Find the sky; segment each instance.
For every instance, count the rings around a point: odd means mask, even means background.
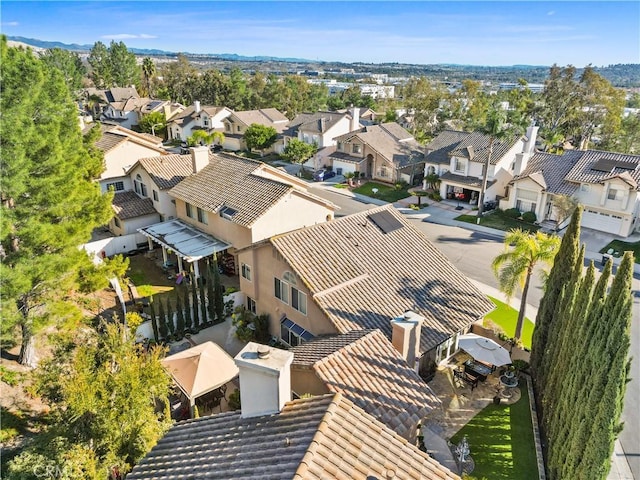
[[[91,45],[97,42],[123,41],[128,47],[195,53],[232,53],[249,56],[290,57],[324,61],[379,63],[390,62],[424,64],[511,65],[546,65],[603,66],[620,63],[640,63],[640,1],[502,1],[494,2],[472,1],[300,1],[136,1],[2,1],[0,5],[0,31],[6,35]]]

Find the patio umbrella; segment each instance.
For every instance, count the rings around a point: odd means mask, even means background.
[[[458,337],[458,347],[464,350],[476,360],[496,366],[500,366],[513,363],[507,350],[491,339],[474,334],[466,334]]]

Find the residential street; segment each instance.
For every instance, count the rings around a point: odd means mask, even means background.
[[[504,246],[501,237],[453,226],[425,222],[413,215],[408,215],[411,220],[447,257],[457,268],[470,278],[493,287],[497,287],[497,282],[491,269],[491,262]],[[632,357],[631,380],[627,387],[623,417],[625,427],[619,439],[633,476],[625,475],[624,469],[617,473],[615,464],[608,479],[640,479],[640,413],[637,407],[637,400],[640,396],[640,295],[640,281],[636,273],[633,280],[634,300],[630,356]],[[344,195],[330,191],[319,185],[311,188],[313,193],[329,200],[341,207],[336,216],[341,216],[375,207],[375,204],[365,203]],[[542,290],[539,276],[533,277],[527,303],[537,307],[542,296]],[[595,259],[597,254],[591,253],[591,258]],[[599,258],[596,266],[601,269]],[[587,251],[591,247],[587,243]]]

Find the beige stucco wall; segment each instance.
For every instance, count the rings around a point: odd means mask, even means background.
[[[132,166],[135,162],[141,158],[157,156],[161,154],[159,150],[151,148],[129,141],[125,141],[120,144],[105,154],[105,169],[100,178],[102,180],[108,178],[123,176],[128,168]]]
[[[291,270],[270,243],[253,249],[248,249],[238,254],[238,264],[244,263],[250,266],[252,271],[252,281],[250,282],[240,276],[240,288],[242,292],[256,301],[256,310],[258,314],[268,313],[270,317],[270,334],[280,337],[280,320],[284,314],[293,321],[315,335],[334,333],[338,333],[336,329],[326,316],[315,303],[301,280],[297,278],[296,288],[307,295],[307,314],[305,315],[299,312],[275,297],[274,292],[274,278],[282,279],[284,272]]]
[[[159,222],[159,214],[151,214],[126,220],[120,220],[120,227],[117,227],[113,218],[109,221],[109,229],[113,234],[118,236],[137,233],[137,229],[145,227]]]
[[[291,372],[291,390],[300,396],[305,394],[318,395],[322,395],[330,392],[326,385],[322,382],[311,368],[298,368],[292,365]]]
[[[133,189],[133,182],[138,174],[141,176],[142,181],[147,187],[147,191],[148,197],[152,199],[154,208],[162,215],[163,215],[165,220],[171,219],[176,217],[176,205],[172,202],[173,198],[165,191],[160,190],[145,169],[138,165],[130,171],[129,175],[132,187]],[[158,201],[154,200],[153,194],[153,190],[157,191]]]

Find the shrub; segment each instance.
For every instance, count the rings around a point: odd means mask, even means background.
[[[256,317],[254,321],[255,329],[255,336],[257,341],[261,343],[266,343],[270,340],[269,327],[269,314],[261,314]]]
[[[504,211],[504,215],[510,218],[511,218],[515,219],[520,217],[521,216],[521,212],[516,208],[511,208]]]
[[[431,199],[438,202],[442,200],[442,198],[439,192],[432,192],[427,195],[429,199]]]
[[[513,365],[517,372],[527,372],[529,368],[529,364],[526,360],[517,359],[513,361]]]
[[[533,212],[529,211],[522,213],[522,220],[528,223],[532,223],[536,222],[537,218],[536,214]]]
[[[233,410],[237,410],[241,409],[241,402],[240,391],[236,388],[229,396],[228,400],[228,404],[229,408]]]

